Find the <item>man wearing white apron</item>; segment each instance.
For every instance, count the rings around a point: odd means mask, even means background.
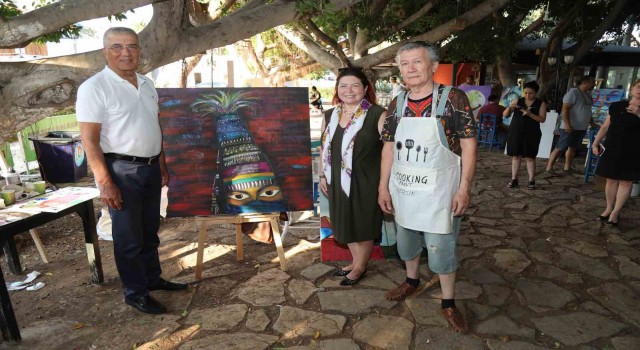
[[[410,42],[399,49],[396,59],[409,92],[399,95],[389,106],[389,113],[382,134],[384,144],[382,158],[379,192],[379,203],[383,212],[395,214],[397,229],[397,244],[399,256],[406,262],[407,277],[406,282],[385,294],[386,299],[401,300],[419,289],[419,264],[423,247],[427,248],[429,266],[432,271],[438,274],[442,292],[442,314],[456,332],[464,333],[468,331],[467,322],[455,306],[454,289],[457,266],[456,245],[461,219],[470,202],[470,191],[475,170],[477,142],[475,121],[465,93],[460,90],[434,83],[433,76],[438,66],[438,50],[424,42]]]

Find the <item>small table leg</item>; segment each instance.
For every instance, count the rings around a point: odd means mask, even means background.
[[[7,238],[3,246],[4,253],[7,260],[8,266],[11,273],[16,274],[22,274],[22,268],[20,262],[19,254],[18,254],[16,246],[15,241],[12,236]]]
[[[91,271],[91,276],[93,284],[102,284],[104,280],[99,246],[96,228],[96,223],[92,199],[84,202],[80,209],[77,212],[82,220],[85,238],[85,243],[89,264]]]
[[[0,319],[0,331],[4,340],[10,343],[18,343],[21,339],[21,334],[14,313],[1,268],[0,269]]]

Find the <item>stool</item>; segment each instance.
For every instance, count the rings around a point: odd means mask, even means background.
[[[279,213],[271,214],[254,214],[232,215],[200,216],[196,217],[196,227],[199,231],[195,275],[196,279],[200,279],[203,271],[203,259],[206,236],[207,225],[212,224],[235,224],[236,240],[236,253],[238,261],[244,261],[243,244],[243,235],[241,227],[241,223],[260,222],[269,221],[273,232],[274,241],[277,251],[280,263],[281,269],[286,272],[286,262],[280,233],[279,222]]]

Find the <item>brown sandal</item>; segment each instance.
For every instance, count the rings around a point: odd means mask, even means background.
[[[456,307],[451,307],[442,309],[442,313],[445,318],[454,331],[458,333],[463,333],[463,334],[468,332],[468,325],[466,321],[462,315]]]
[[[393,301],[399,301],[413,294],[417,291],[419,287],[415,287],[405,282],[396,288],[389,291],[385,294],[385,299]]]

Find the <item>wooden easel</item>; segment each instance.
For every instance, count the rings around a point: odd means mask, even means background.
[[[270,222],[279,259],[281,268],[284,272],[286,269],[286,262],[279,227],[279,213],[271,213],[269,214],[256,214],[234,215],[200,216],[196,217],[196,227],[199,231],[197,251],[196,268],[195,275],[196,279],[200,279],[203,271],[203,262],[204,248],[206,237],[206,231],[209,224],[235,224],[237,252],[237,261],[244,261],[243,242],[243,233],[241,227],[241,223],[262,222],[266,221]]]

